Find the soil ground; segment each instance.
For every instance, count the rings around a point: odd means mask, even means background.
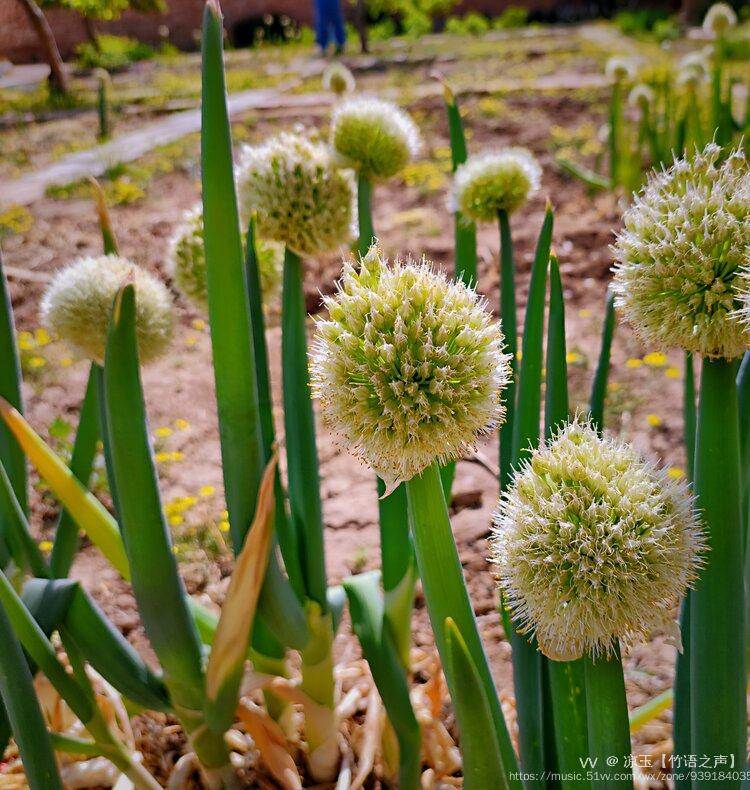
[[[561,136],[584,148],[595,143],[579,141],[582,124],[596,128],[604,118],[604,92],[593,87],[574,90],[501,91],[461,97],[472,151],[509,145],[527,145],[545,168],[541,192],[512,218],[519,284],[519,327],[523,314],[530,263],[547,199],[555,206],[554,248],[559,256],[565,291],[572,410],[585,407],[596,358],[611,260],[610,247],[624,204],[622,196],[588,194],[584,186],[558,171],[549,141]],[[159,467],[164,502],[194,497],[173,528],[188,590],[221,601],[229,568],[221,530],[221,474],[206,318],[174,291],[180,321],[172,353],[143,372],[150,422],[157,449],[166,460]],[[423,157],[399,179],[377,187],[374,201],[375,229],[390,255],[424,255],[449,272],[453,267],[453,220],[444,203],[450,175],[447,132],[441,97],[411,99],[405,87],[402,96],[427,140]],[[625,326],[617,324],[606,421],[608,430],[634,443],[643,452],[679,469],[684,468],[681,415],[681,358],[677,354],[643,356],[662,349],[644,349]],[[22,276],[9,279],[18,330],[33,333],[39,327],[38,308],[45,277],[78,255],[99,254],[101,244],[95,214],[89,199],[43,199],[29,207],[35,221],[27,233],[9,237],[4,244],[5,263]],[[357,464],[320,423],[317,431],[330,581],[379,565],[377,505],[373,473]],[[485,467],[468,460],[458,463],[452,506],[454,533],[500,693],[512,699],[510,648],[501,628],[494,580],[487,559],[487,534],[497,494],[497,481]],[[167,240],[182,211],[198,200],[197,142],[174,168],[151,179],[144,201],[111,209],[121,251],[170,282],[164,263]],[[599,73],[608,52],[594,50],[573,32],[566,38],[535,37],[501,55],[498,43],[492,56],[439,63],[450,79],[463,86],[515,75],[520,81],[566,70],[584,76]],[[61,420],[75,425],[87,374],[87,362],[72,359],[61,342],[39,343],[27,337],[24,353],[26,411],[32,425],[47,438]],[[128,638],[149,654],[130,590],[90,546],[83,550],[73,568]],[[632,649],[625,659],[629,706],[636,708],[670,686],[675,652],[658,633],[649,643]],[[498,304],[497,228],[479,228],[479,288],[496,312]],[[327,107],[296,117],[282,113],[245,119],[243,137],[254,140],[298,123],[326,130]],[[426,83],[435,62],[364,71],[359,79],[368,90]],[[319,292],[330,291],[340,268],[341,256],[306,260],[306,295],[311,314],[320,310]],[[667,712],[635,734],[636,751],[658,758],[671,747]],[[40,540],[50,539],[55,510],[52,499],[37,485],[32,516]],[[271,324],[268,333],[275,401],[280,411],[279,328]],[[415,642],[426,647],[433,642],[421,596],[414,615]],[[492,464],[497,458],[497,437],[490,437],[479,448]],[[338,639],[340,650],[354,639],[345,625]]]

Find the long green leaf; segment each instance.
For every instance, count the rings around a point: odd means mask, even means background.
[[[372,213],[372,197],[373,185],[369,178],[361,174],[358,175],[357,190],[358,224],[359,230],[358,251],[360,256],[364,256],[372,245],[375,239],[375,234]]]
[[[14,633],[34,662],[69,705],[71,709],[84,725],[90,722],[95,713],[93,700],[87,693],[65,669],[59,661],[52,645],[38,623],[34,619],[21,600],[4,574],[0,572],[0,604],[4,609]]]
[[[238,550],[252,521],[265,462],[259,405],[253,332],[250,320],[246,278],[232,160],[232,147],[222,55],[223,29],[218,2],[207,2],[203,16],[202,63],[202,113],[201,146],[204,235],[209,311],[225,492],[233,542]]]
[[[451,618],[445,620],[445,637],[447,670],[455,679],[455,694],[452,699],[459,727],[464,787],[468,790],[484,790],[488,788],[509,788],[509,784],[497,742],[489,736],[494,724],[486,689],[481,680],[476,666],[461,634]]]
[[[169,695],[163,683],[149,668],[130,644],[109,621],[90,597],[77,583],[72,583],[75,587],[63,619],[65,627],[80,650],[95,669],[122,694],[137,704],[151,710],[170,711]],[[55,582],[32,580],[27,583],[24,594],[35,592],[34,587],[42,588],[37,594],[42,595],[48,590],[54,591]]]
[[[690,642],[692,754],[726,755],[732,765],[745,765],[746,729],[746,644],[744,594],[739,425],[736,380],[736,365],[730,360],[704,360],[702,366],[695,455],[695,490],[697,502],[708,536],[709,551],[698,582],[691,593]],[[739,780],[720,783],[726,787],[739,787]]]
[[[184,588],[178,573],[158,490],[155,467],[149,440],[143,396],[139,374],[135,327],[135,288],[131,283],[123,287],[116,297],[111,320],[104,367],[105,401],[114,477],[118,493],[120,522],[130,564],[131,579],[141,618],[152,646],[166,672],[166,682],[175,704],[188,710],[200,711],[203,700],[203,676],[199,638],[185,602]]]
[[[306,314],[302,276],[302,260],[288,248],[285,253],[282,307],[282,371],[289,496],[293,524],[297,533],[306,595],[320,606],[323,614],[327,611],[325,562],[323,536],[323,525],[314,416],[310,392],[306,330]]]
[[[99,418],[98,390],[96,374],[96,363],[92,363],[90,370],[85,394],[79,417],[79,422],[74,442],[70,464],[71,473],[86,487],[91,474],[96,453],[97,443],[100,435]],[[67,576],[78,546],[78,527],[69,512],[63,507],[58,518],[50,564],[53,575],[58,578]]]
[[[3,526],[6,541],[18,566],[23,569],[28,568],[33,575],[44,577],[49,576],[49,570],[43,557],[31,533],[27,519],[16,497],[9,478],[2,463],[0,461],[0,522]]]
[[[63,790],[49,735],[34,688],[30,671],[20,645],[14,633],[3,606],[0,606],[0,642],[2,646],[0,653],[0,703],[4,703],[20,753],[26,778],[31,790]]]
[[[2,251],[0,248],[0,395],[19,411],[23,413],[21,390],[21,371],[16,339],[10,295],[3,267]],[[27,513],[27,479],[26,466],[23,452],[16,442],[7,426],[0,424],[0,461],[6,469],[17,499],[24,513]],[[3,531],[0,527],[0,539]]]
[[[344,580],[343,585],[348,597],[353,629],[358,638],[390,720],[396,734],[399,746],[399,787],[403,790],[416,790],[420,787],[421,765],[420,753],[421,743],[421,732],[411,704],[405,671],[395,645],[385,624],[385,618],[383,596],[379,588],[377,574],[363,574]]]
[[[13,434],[31,462],[64,506],[73,514],[78,525],[99,548],[108,560],[125,579],[129,578],[128,561],[116,522],[103,506],[76,478],[70,470],[33,430],[16,409],[0,397],[0,418]]]
[[[589,410],[592,423],[601,434],[604,424],[604,414],[611,355],[611,349],[615,325],[615,313],[614,296],[613,292],[608,292],[605,308],[605,314],[599,358],[593,381],[589,402]]]
[[[569,415],[569,404],[567,374],[567,355],[564,298],[557,256],[552,255],[550,261],[550,287],[546,365],[545,418],[545,437],[549,438],[554,432],[556,427],[565,423]]]
[[[479,633],[471,601],[468,594],[444,499],[437,465],[433,465],[406,483],[410,523],[415,546],[419,571],[434,635],[443,663],[447,669],[447,648],[444,626],[447,617],[454,620],[464,640],[486,692],[493,722],[492,735],[497,741],[509,787],[521,788],[515,755]],[[458,696],[457,680],[449,670],[446,677],[452,698]]]

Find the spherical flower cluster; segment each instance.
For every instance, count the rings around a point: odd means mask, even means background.
[[[624,227],[613,249],[616,260],[613,288],[618,306],[643,340],[662,349],[676,346],[712,358],[732,358],[742,355],[750,345],[750,332],[734,313],[737,303],[737,272],[748,260],[750,253],[750,175],[744,155],[740,149],[731,152],[722,163],[720,146],[710,143],[702,153],[697,152],[692,160],[677,160],[669,170],[654,174],[624,217]]]
[[[679,629],[673,617],[674,606],[696,578],[706,544],[686,485],[639,456],[630,446],[599,436],[590,424],[574,420],[534,453],[515,475],[512,487],[501,497],[494,519],[491,550],[501,589],[514,618],[526,632],[535,636],[542,652],[554,660],[573,660],[585,655],[610,655],[620,639],[626,644],[648,636],[655,629],[665,629],[679,647]]]
[[[632,88],[628,96],[628,102],[630,106],[637,108],[641,110],[647,109],[652,106],[655,100],[655,92],[648,84],[639,83]]]
[[[203,308],[208,303],[202,205],[198,204],[184,214],[169,242],[166,264],[177,286],[183,294]],[[256,249],[261,288],[263,299],[267,303],[279,292],[283,262],[283,246],[275,242],[265,242],[256,238]]]
[[[241,151],[237,172],[238,187],[243,216],[250,216],[253,211],[257,212],[258,230],[263,238],[283,243],[297,254],[306,255],[329,251],[349,242],[354,234],[354,184],[350,175],[336,168],[326,148],[298,134],[282,133],[257,146],[247,146]]]
[[[737,24],[737,16],[734,10],[728,3],[722,2],[717,2],[709,8],[704,18],[703,25],[704,32],[713,37],[720,37],[730,28]]]
[[[339,96],[344,94],[353,92],[355,88],[355,80],[351,71],[342,63],[338,61],[334,61],[327,66],[322,75],[322,84],[324,89],[329,90]]]
[[[503,353],[503,334],[479,296],[471,289],[434,271],[429,261],[388,263],[375,245],[362,260],[359,270],[347,262],[336,294],[324,300],[330,316],[318,322],[312,365],[313,391],[321,401],[323,418],[354,453],[362,458],[381,476],[391,491],[399,482],[411,479],[435,461],[443,463],[461,456],[474,442],[477,436],[495,428],[503,420],[504,410],[499,397],[509,378],[509,357]]]
[[[145,364],[166,352],[171,338],[174,320],[172,299],[166,286],[158,279],[134,263],[116,255],[104,255],[97,257],[82,257],[58,272],[44,294],[41,305],[41,322],[83,355],[99,363],[103,361],[110,317],[115,296],[122,285],[130,280],[134,281],[136,296],[136,329],[140,360]]]
[[[632,60],[619,56],[613,56],[606,62],[605,71],[606,76],[616,82],[620,82],[625,80],[630,79],[634,76],[636,71],[635,66]]]
[[[472,156],[457,168],[448,202],[451,212],[459,211],[469,219],[486,222],[496,220],[499,211],[512,213],[539,190],[542,171],[535,157],[525,148],[510,147],[496,152],[488,152]]]
[[[679,60],[677,78],[677,84],[691,87],[695,87],[707,79],[710,70],[709,63],[710,54],[704,50],[689,53]]]
[[[393,103],[371,97],[354,97],[343,102],[336,107],[331,120],[330,143],[336,157],[343,166],[354,168],[366,177],[376,181],[386,179],[398,173],[418,154],[421,146],[421,138],[418,128],[410,117]]]

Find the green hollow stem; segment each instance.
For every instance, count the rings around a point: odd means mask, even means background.
[[[620,136],[620,130],[622,114],[622,86],[620,82],[616,80],[612,87],[609,117],[609,130],[608,143],[610,171],[610,188],[614,188],[620,184],[621,175],[620,160],[620,149],[621,145]]]
[[[323,613],[327,610],[322,508],[320,498],[319,474],[313,406],[310,394],[306,329],[306,313],[303,286],[302,262],[299,256],[287,248],[285,252],[282,305],[282,372],[289,497],[293,526],[296,531],[306,595],[320,606]]]
[[[626,765],[631,753],[628,712],[621,658],[618,647],[614,656],[594,659],[586,655],[582,660],[586,686],[589,762],[595,775],[590,785],[597,790],[614,790],[618,788],[633,788],[632,769]]]
[[[446,619],[451,618],[459,631],[480,678],[494,723],[494,733],[486,734],[495,738],[502,758],[507,787],[520,789],[521,783],[517,776],[517,763],[467,590],[443,495],[438,464],[433,464],[406,483],[410,524],[414,541],[419,571],[434,635],[447,677],[448,686],[454,697],[457,691],[457,679],[451,676],[444,630]]]
[[[744,766],[746,745],[746,680],[743,551],[738,403],[736,384],[736,366],[733,361],[703,359],[696,439],[694,488],[709,543],[705,566],[691,595],[690,628],[690,690],[692,743],[691,754],[726,755],[733,766]],[[722,787],[740,787],[739,780],[722,781]]]
[[[3,268],[2,250],[0,248],[0,395],[23,414],[21,387],[21,370],[15,334],[15,328],[9,290]],[[24,455],[5,425],[0,424],[0,461],[4,466],[12,485],[16,497],[24,513],[28,513],[27,492],[27,473]],[[0,544],[2,541],[2,531],[0,527]]]
[[[2,605],[0,605],[0,642],[2,646],[0,653],[0,707],[3,703],[23,762],[26,778],[31,790],[61,790],[62,786],[46,724],[37,699],[29,666]]]
[[[100,432],[99,425],[99,410],[96,363],[92,363],[85,393],[79,416],[79,422],[74,442],[70,464],[71,471],[83,485],[87,486],[93,467]],[[57,578],[67,577],[78,547],[78,527],[69,512],[63,508],[58,517],[54,543],[50,559],[51,573]]]
[[[372,214],[372,192],[373,186],[371,181],[364,175],[360,173],[358,177],[357,202],[359,229],[359,234],[358,249],[360,256],[364,256],[367,252],[372,244],[375,240],[375,235]]]
[[[600,435],[603,429],[606,398],[611,355],[611,349],[615,326],[615,314],[614,295],[611,291],[607,293],[601,345],[597,366],[592,384],[589,402],[590,417],[592,424]]]
[[[513,444],[517,362],[517,338],[515,277],[512,240],[508,213],[500,210],[498,217],[500,236],[500,315],[507,351],[511,358],[510,363],[512,375],[505,392],[506,408],[506,420],[500,430],[500,462],[499,466],[500,476],[500,491],[505,490],[509,484],[512,472]]]
[[[691,639],[691,591],[688,591],[680,607],[680,627],[684,642],[683,651],[677,655],[673,688],[673,753],[680,756],[690,754],[692,746],[690,693],[691,689]],[[695,451],[696,415],[694,360],[692,353],[685,353],[683,389],[683,405],[684,439],[688,479],[693,479]],[[678,772],[674,777],[675,790],[688,790],[692,784],[687,772]]]
[[[562,662],[545,659],[544,664],[551,705],[545,706],[545,745],[552,729],[557,770],[561,777],[560,786],[565,790],[583,790],[591,786],[588,782],[577,777],[582,768],[582,760],[588,757],[588,737],[585,670],[582,660]],[[553,255],[550,260],[549,280],[550,284],[549,311],[547,340],[545,410],[545,437],[552,437],[556,428],[567,421],[569,408],[565,330],[564,297],[557,258]]]

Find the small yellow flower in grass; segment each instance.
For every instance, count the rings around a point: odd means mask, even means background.
[[[448,200],[448,207],[453,212],[459,211],[469,219],[479,222],[494,222],[501,210],[511,214],[539,190],[542,172],[537,160],[526,148],[511,147],[494,152],[488,152],[470,156],[456,171],[452,190]]]
[[[169,522],[170,526],[177,526],[181,525],[184,521],[183,515],[174,514],[169,516]]]
[[[207,326],[206,322],[202,319],[193,319],[191,322],[191,327],[197,331],[201,331],[205,330]]]
[[[223,521],[227,521],[229,517],[228,510],[224,509],[223,511],[222,509],[220,516]]]
[[[165,451],[161,451],[156,453],[154,457],[157,464],[158,463],[166,463],[170,457],[170,453]]]
[[[574,420],[533,453],[514,476],[512,486],[501,496],[494,518],[491,552],[503,594],[517,623],[536,638],[542,653],[556,660],[573,660],[583,656],[611,655],[620,641],[626,646],[649,636],[654,630],[663,629],[679,647],[679,628],[673,617],[676,604],[697,577],[706,543],[686,484],[639,455],[633,448],[616,440],[600,437],[590,424]]]
[[[581,308],[578,312],[579,317],[583,318],[587,318],[591,317],[592,313],[590,309],[586,308]]]
[[[630,369],[635,369],[640,368],[643,364],[643,360],[639,358],[629,358],[626,363],[626,367]]]
[[[155,432],[155,436],[159,438],[165,438],[171,435],[173,431],[170,427],[166,426],[158,427]]]
[[[41,305],[42,322],[86,357],[98,362],[103,360],[107,333],[114,297],[123,284],[130,278],[134,281],[136,293],[136,328],[141,362],[149,362],[165,352],[171,338],[174,319],[172,299],[166,286],[151,274],[127,259],[114,255],[80,258],[57,273],[45,293]]]
[[[417,127],[409,115],[391,102],[369,97],[355,97],[340,103],[334,110],[331,122],[330,139],[331,148],[342,166],[351,167],[370,179],[377,181],[392,177],[404,168],[418,153],[421,146],[421,137]]]
[[[33,334],[27,331],[21,331],[18,335],[18,343],[19,349],[23,351],[27,351],[33,349],[36,345],[36,343]]]
[[[174,421],[174,425],[175,429],[180,430],[185,430],[190,426],[187,420],[179,418]]]
[[[35,329],[34,338],[38,346],[43,346],[48,345],[51,341],[51,337],[45,328],[42,327]]]
[[[63,357],[60,361],[60,363],[61,367],[66,368],[71,366],[75,363],[74,362],[73,358],[69,357]]]
[[[678,467],[670,467],[667,473],[669,477],[676,479],[682,478],[685,474],[684,470]]]
[[[680,378],[681,372],[679,368],[673,367],[668,367],[665,371],[665,376],[673,379]]]
[[[648,424],[653,427],[658,427],[662,425],[662,419],[657,415],[652,413],[647,415],[646,419]]]
[[[197,345],[198,341],[198,338],[194,335],[188,335],[185,340],[185,344],[189,347],[193,347]]]
[[[199,489],[199,495],[204,498],[213,496],[215,492],[215,488],[212,486],[204,486]]]
[[[38,369],[43,367],[46,365],[46,361],[43,357],[39,356],[33,356],[29,358],[28,363],[29,368],[34,369]]]
[[[583,355],[577,352],[568,352],[566,355],[566,362],[569,364],[576,364],[582,362],[584,359]]]
[[[483,299],[473,290],[434,271],[428,260],[389,263],[375,244],[361,260],[359,269],[347,262],[335,295],[324,300],[330,317],[318,320],[310,376],[314,393],[320,399],[323,419],[345,442],[350,451],[364,459],[390,487],[416,476],[436,460],[442,463],[458,458],[472,446],[478,436],[496,428],[502,422],[505,412],[500,396],[510,377],[509,358],[503,351],[504,339],[498,323],[493,320]]]
[[[230,531],[230,524],[228,520],[223,520],[221,521],[220,521],[218,526],[219,526],[220,531],[225,533]]]
[[[667,364],[668,359],[666,354],[662,352],[653,352],[646,354],[643,358],[643,362],[647,365],[653,367],[662,367]]]
[[[607,383],[607,387],[608,391],[612,392],[616,392],[620,390],[621,389],[621,385],[619,382],[611,381]]]
[[[39,549],[43,552],[50,552],[53,548],[53,543],[47,540],[43,540],[38,545]]]

